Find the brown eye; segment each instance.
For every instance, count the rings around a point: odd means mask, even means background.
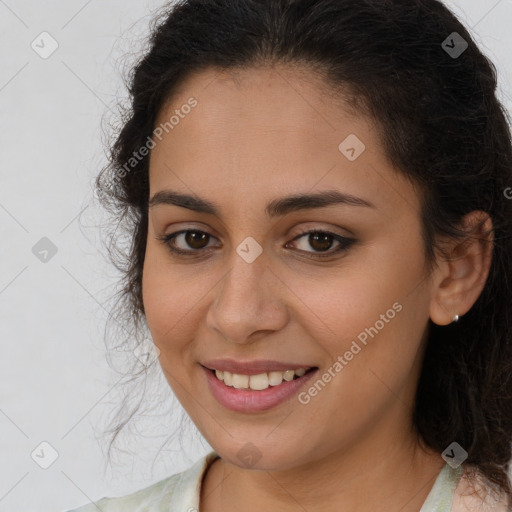
[[[188,231],[184,233],[184,239],[185,243],[190,247],[194,249],[200,249],[204,248],[205,244],[208,240],[209,236],[207,233],[199,231]]]
[[[183,230],[181,231],[157,237],[160,240],[168,247],[171,252],[183,255],[191,255],[202,252],[203,249],[206,248],[211,237],[208,233],[198,230]]]
[[[293,241],[304,238],[304,248],[299,248],[299,252],[304,253],[307,257],[314,258],[330,257],[340,252],[347,250],[350,245],[356,241],[354,238],[348,238],[338,234],[325,231],[313,230],[299,234]],[[208,243],[212,237],[209,233],[199,230],[184,230],[169,234],[156,237],[165,244],[172,253],[183,256],[200,256],[206,252],[204,249],[208,248]],[[334,250],[330,250],[336,241],[338,245]],[[309,250],[311,247],[313,251]]]
[[[333,243],[334,238],[331,234],[325,233],[316,232],[309,234],[308,243],[316,250],[321,252],[330,249]]]
[[[344,251],[353,243],[355,242],[355,239],[346,237],[326,231],[312,230],[300,234],[292,241],[303,239],[305,241],[298,244],[299,250],[304,253],[309,257],[314,258],[319,258],[331,256],[339,252]],[[336,241],[338,245],[334,250],[329,250]],[[313,251],[307,249],[312,247]]]

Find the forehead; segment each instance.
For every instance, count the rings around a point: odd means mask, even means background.
[[[252,68],[243,70],[222,70],[211,68],[189,76],[160,110],[155,127],[162,126],[174,115],[174,122],[164,133],[151,152],[150,167],[150,195],[167,187],[204,196],[215,194],[220,203],[225,199],[232,202],[236,197],[255,198],[263,194],[269,197],[335,187],[347,193],[366,197],[384,211],[394,211],[398,208],[418,208],[418,197],[411,185],[386,159],[380,138],[372,121],[355,113],[340,98],[334,99],[332,92],[313,71],[285,66]],[[198,103],[192,108],[185,108],[192,97]]]

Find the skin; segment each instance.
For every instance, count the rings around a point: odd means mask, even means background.
[[[195,424],[221,458],[212,464],[203,479],[200,512],[227,510],[336,511],[419,511],[444,463],[440,455],[422,447],[411,421],[412,405],[419,375],[429,319],[442,326],[470,310],[484,286],[492,255],[487,243],[447,244],[452,261],[439,260],[434,273],[426,275],[417,190],[387,161],[374,123],[333,102],[328,90],[312,72],[282,65],[234,72],[209,69],[190,76],[160,112],[156,125],[164,122],[193,95],[199,104],[157,143],[150,156],[150,197],[166,188],[198,196],[219,204],[221,216],[200,213],[178,206],[161,204],[149,208],[148,234],[143,276],[143,297],[148,325],[160,353],[159,361],[170,386]],[[270,410],[250,414],[228,411],[213,398],[199,363],[218,356],[244,360],[265,358],[319,366],[321,375],[350,348],[352,341],[398,302],[403,307],[306,406],[294,398]],[[299,211],[271,220],[263,211],[269,200],[293,194],[333,190],[353,194],[373,203],[375,208],[341,205]],[[321,260],[322,245],[296,235],[313,228],[357,239],[343,251]],[[173,241],[178,248],[204,254],[198,257],[175,256],[157,237],[184,229],[199,230],[212,236],[191,246],[183,235]],[[349,161],[337,147],[350,134],[356,134],[367,148],[355,161]],[[247,236],[254,237],[264,252],[249,264],[235,250]],[[262,457],[249,468],[236,453],[251,441]],[[485,216],[474,211],[465,218],[467,228]],[[333,238],[330,253],[341,245]]]

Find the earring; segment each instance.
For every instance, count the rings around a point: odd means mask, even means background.
[[[455,315],[453,319],[453,322],[458,322],[459,318],[459,315]]]

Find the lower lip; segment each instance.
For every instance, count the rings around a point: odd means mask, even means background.
[[[291,381],[283,381],[283,383],[277,386],[270,386],[264,390],[237,389],[226,385],[214,375],[212,371],[202,366],[203,369],[206,373],[207,382],[212,393],[219,403],[229,410],[248,413],[264,411],[272,408],[284,402],[297,393],[301,387],[307,383],[318,371],[318,367],[306,373],[302,376]]]

